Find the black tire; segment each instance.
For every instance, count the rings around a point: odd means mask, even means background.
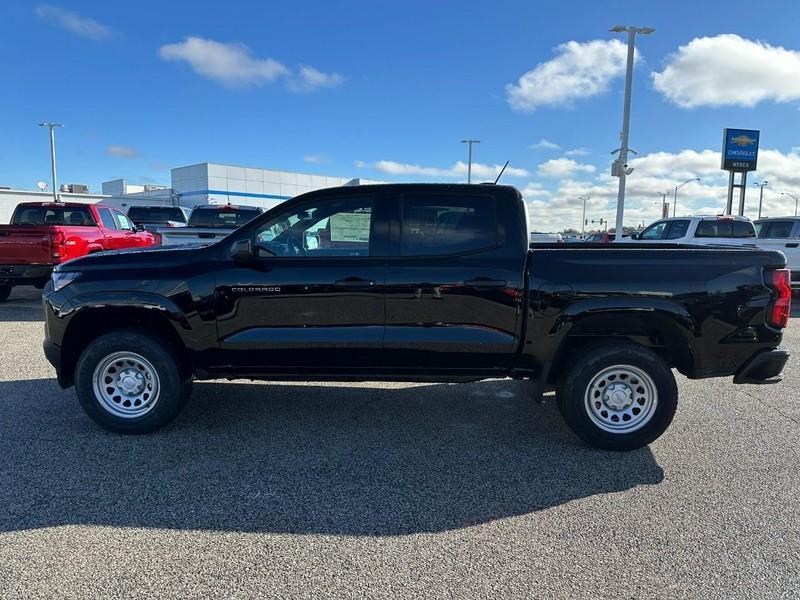
[[[12,288],[12,286],[8,285],[0,285],[0,302],[3,302],[7,300],[11,292]]]
[[[172,352],[162,343],[153,337],[130,330],[118,330],[94,339],[82,353],[77,363],[75,374],[76,392],[81,405],[90,418],[106,429],[114,432],[128,434],[142,434],[154,431],[169,423],[183,409],[191,393],[191,379],[183,374]],[[94,388],[94,371],[111,356],[122,352],[132,352],[145,359],[157,374],[158,390],[155,399],[145,414],[120,416],[109,409]],[[115,396],[124,402],[128,401],[125,396]]]
[[[582,352],[568,367],[558,389],[558,407],[567,425],[586,443],[600,449],[624,451],[640,448],[649,444],[661,436],[671,423],[677,408],[677,385],[671,369],[654,351],[625,341],[617,344],[604,344]],[[622,394],[613,398],[614,391]],[[642,381],[637,380],[638,373]]]

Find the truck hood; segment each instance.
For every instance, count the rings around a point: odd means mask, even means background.
[[[61,272],[81,271],[89,269],[106,268],[134,264],[139,264],[152,262],[154,267],[169,266],[179,263],[189,262],[197,259],[201,253],[207,252],[208,248],[197,244],[189,244],[185,245],[146,247],[104,251],[67,261],[57,266],[55,270]]]

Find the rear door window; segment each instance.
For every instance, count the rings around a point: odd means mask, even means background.
[[[401,256],[445,255],[471,252],[496,246],[498,242],[495,202],[493,198],[480,196],[468,197],[460,196],[408,195],[403,197],[402,208],[401,239]]]
[[[687,233],[690,222],[689,220],[679,220],[671,222],[665,238],[670,240],[677,239],[684,237]]]
[[[112,230],[117,228],[116,223],[112,215],[110,210],[105,208],[99,208],[98,211],[102,222],[105,227]]]

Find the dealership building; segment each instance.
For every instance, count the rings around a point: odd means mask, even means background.
[[[101,194],[90,193],[87,187],[79,184],[60,185],[61,200],[107,204],[125,210],[134,205],[178,205],[189,209],[201,204],[238,204],[256,206],[266,209],[271,208],[297,195],[310,191],[331,187],[362,185],[384,182],[355,178],[339,177],[205,162],[171,169],[171,186],[128,183],[124,178],[103,182]],[[14,208],[18,203],[31,201],[46,202],[52,199],[52,194],[48,192],[0,188],[0,223],[8,223]]]

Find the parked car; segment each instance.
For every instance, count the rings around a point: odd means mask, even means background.
[[[780,250],[785,254],[792,278],[792,286],[794,290],[800,290],[800,217],[776,217],[760,219],[754,222],[757,235],[755,242],[758,247],[771,250]]]
[[[617,451],[637,448],[658,438],[670,424],[678,403],[673,368],[691,378],[732,377],[735,383],[777,382],[789,355],[778,347],[789,316],[791,296],[784,256],[778,252],[730,247],[681,248],[640,244],[529,246],[524,200],[513,186],[398,184],[326,189],[298,196],[254,219],[218,243],[207,246],[90,256],[57,267],[45,291],[45,351],[62,387],[75,386],[80,404],[97,423],[113,431],[138,434],[153,431],[173,419],[188,401],[192,379],[379,380],[457,382],[503,377],[529,380],[531,396],[557,389],[558,406],[568,425],[588,444]]]
[[[129,207],[127,215],[134,224],[145,230],[153,232],[157,232],[164,228],[185,227],[187,223],[191,211],[181,207],[157,205],[158,206],[133,206]]]
[[[755,246],[756,231],[752,222],[745,217],[724,215],[725,216],[696,216],[667,218],[655,222],[641,232],[621,241],[625,242],[709,245],[739,245],[746,244]]]
[[[596,232],[586,236],[583,241],[585,243],[603,244],[607,244],[612,242],[614,238],[614,234],[610,234],[607,232]]]
[[[0,301],[6,300],[15,285],[33,285],[40,288],[47,282],[54,266],[68,260],[101,251],[155,245],[152,234],[137,230],[133,223],[122,213],[115,209],[96,204],[31,202],[19,204],[13,213],[10,225],[0,225]]]
[[[201,205],[194,208],[188,220],[187,227],[177,229],[161,230],[161,244],[166,246],[171,245],[200,244],[205,245],[217,242],[260,214],[264,211],[258,207],[235,205]]]

